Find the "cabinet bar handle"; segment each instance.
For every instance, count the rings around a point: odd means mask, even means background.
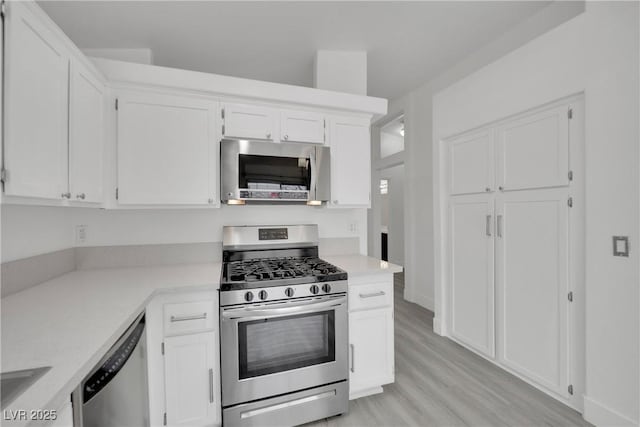
[[[353,344],[350,344],[351,354],[351,363],[350,370],[353,374],[355,371],[355,360],[354,358],[355,348]]]
[[[170,319],[171,322],[176,322],[194,320],[206,319],[207,318],[207,314],[205,311],[205,313],[193,315],[183,316],[171,316]]]
[[[379,292],[364,294],[361,293],[359,294],[360,298],[369,298],[374,297],[386,295],[384,291],[379,291]]]
[[[214,395],[213,378],[213,369],[209,369],[209,395],[210,403],[213,403],[214,399]]]
[[[491,223],[492,215],[486,215],[486,234],[487,236],[491,236]]]
[[[503,236],[502,230],[503,228],[503,215],[498,215],[497,218],[497,234],[499,238],[502,238]]]

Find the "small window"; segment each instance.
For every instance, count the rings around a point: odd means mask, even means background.
[[[388,180],[386,179],[381,179],[380,182],[380,194],[382,194],[383,195],[388,193]]]

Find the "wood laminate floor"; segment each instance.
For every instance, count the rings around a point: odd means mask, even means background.
[[[395,296],[395,383],[384,387],[384,393],[351,401],[348,414],[308,424],[306,427],[368,426],[590,426],[578,413],[450,340],[437,335],[433,331],[433,313],[415,304],[403,300],[403,278],[401,273],[396,275]]]

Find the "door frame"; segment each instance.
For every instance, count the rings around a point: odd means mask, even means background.
[[[381,255],[381,197],[379,188],[382,171],[392,167],[404,165],[403,193],[404,197],[403,204],[404,226],[404,260],[403,271],[412,270],[410,255],[413,245],[413,236],[407,233],[407,228],[410,210],[408,185],[409,185],[407,164],[405,160],[408,145],[407,134],[405,134],[405,150],[381,159],[380,149],[382,129],[388,124],[401,118],[405,119],[405,129],[410,126],[405,105],[395,107],[391,106],[389,114],[379,120],[371,126],[371,207],[368,211],[367,221],[368,225],[368,255],[380,259]],[[415,285],[405,273],[404,290],[404,300],[417,303]]]
[[[448,209],[449,203],[449,142],[466,134],[502,125],[512,120],[544,110],[564,105],[571,106],[572,117],[569,121],[569,168],[573,176],[568,188],[573,204],[569,214],[569,289],[573,294],[573,302],[569,305],[568,350],[570,379],[569,383],[573,385],[573,395],[565,400],[523,377],[503,365],[498,366],[535,387],[582,413],[583,409],[583,395],[585,391],[585,338],[586,334],[585,313],[585,117],[585,93],[580,92],[517,113],[434,141],[434,235],[435,245],[434,280],[435,306],[434,331],[438,334],[452,339],[471,351],[497,365],[497,361],[484,355],[454,338],[451,334],[450,254]]]

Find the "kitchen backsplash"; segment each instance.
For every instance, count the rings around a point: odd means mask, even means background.
[[[359,253],[366,254],[367,210],[363,208],[353,209],[332,209],[324,207],[292,206],[223,206],[219,209],[131,210],[96,210],[92,209],[2,205],[2,246],[1,261],[7,262],[75,247],[130,246],[146,245],[213,244],[222,240],[222,226],[230,225],[318,224],[321,239],[354,238],[359,239]]]

